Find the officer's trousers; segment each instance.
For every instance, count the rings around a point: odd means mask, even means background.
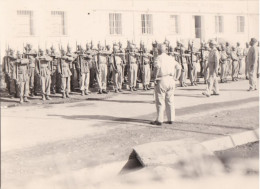
[[[42,95],[48,95],[46,96],[50,95],[51,78],[50,76],[45,76],[47,77],[40,76],[41,91]]]
[[[35,68],[29,68],[29,88],[34,90],[34,85],[35,87],[34,83],[35,85],[35,74],[36,76],[35,72]]]
[[[174,96],[175,82],[173,78],[173,77],[168,76],[163,78],[162,79],[162,80],[157,81],[157,85],[156,83],[154,90],[155,90],[155,100],[156,104],[157,116],[156,121],[161,122],[165,121],[164,120],[164,112],[166,109],[166,113],[168,121],[174,121],[175,119],[175,115]]]
[[[206,90],[206,92],[209,96],[211,93],[212,90],[213,92],[213,94],[217,94],[219,93],[218,80],[216,73],[212,73],[214,74],[210,74],[209,77]]]
[[[61,92],[64,93],[64,92],[69,93],[70,91],[70,85],[71,87],[70,80],[71,80],[70,77],[71,76],[67,77],[62,77],[61,80]]]
[[[143,85],[149,85],[150,83],[151,76],[150,65],[148,64],[144,65],[143,66]]]
[[[51,78],[51,91],[54,92],[61,90],[60,89],[60,82],[57,81],[60,80],[58,76],[59,76],[58,72],[56,69],[55,72],[52,73]]]
[[[100,64],[99,67],[99,72],[97,76],[97,80],[98,84],[100,90],[106,90],[107,86],[107,64]]]
[[[242,60],[244,59],[240,59],[238,60],[239,68],[238,73],[241,74],[242,74],[242,70],[243,64],[242,66],[243,61]]]
[[[184,64],[183,65],[184,69],[182,70],[180,78],[180,83],[181,85],[186,84],[187,75],[188,71],[188,67],[186,63]]]
[[[85,90],[87,93],[89,90],[89,86],[90,76],[90,72],[85,72],[87,73],[81,73],[80,82],[80,90],[83,91]]]
[[[138,65],[136,64],[130,64],[129,71],[129,86],[132,87],[136,87],[137,77]]]
[[[17,84],[19,92],[19,96],[22,97],[28,97],[29,95],[29,81],[20,81],[18,82],[17,83]]]
[[[256,89],[257,74],[257,69],[256,67],[258,66],[250,66],[249,69],[249,88],[252,89]]]
[[[224,62],[220,63],[221,74],[220,75],[220,79],[226,79],[227,77],[227,61],[222,61]]]
[[[9,94],[12,95],[14,95],[16,92],[16,84],[15,80],[11,78],[7,73],[5,76],[5,78],[6,86]]]
[[[123,72],[122,67],[121,65],[117,65],[117,71],[114,70],[113,72],[114,88],[115,89],[117,90],[122,88],[123,76]]]
[[[239,66],[238,61],[234,60],[233,62],[232,60],[232,81],[233,79],[238,77]]]

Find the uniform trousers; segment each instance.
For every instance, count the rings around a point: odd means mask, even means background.
[[[239,65],[237,60],[233,60],[232,63],[232,79],[233,79],[238,77]]]
[[[70,85],[71,87],[70,80],[71,80],[70,76],[68,77],[62,77],[61,80],[61,92],[64,93],[64,92],[69,93],[70,91]]]
[[[121,65],[117,65],[117,71],[114,70],[113,72],[114,88],[114,89],[118,89],[117,90],[122,88],[123,76],[123,70]]]
[[[174,121],[175,119],[175,114],[174,97],[175,81],[172,76],[167,76],[165,77],[164,77],[160,80],[158,80],[156,85],[155,86],[154,91],[155,89],[155,99],[157,112],[157,116],[156,121],[161,122],[165,121],[164,120],[164,111],[166,111],[166,114],[168,121]]]
[[[149,64],[145,64],[144,66],[143,64],[143,84],[145,85],[149,85],[150,83],[151,76],[150,65]]]
[[[248,77],[249,75],[249,68],[248,64],[247,57],[245,57],[245,76]]]
[[[242,70],[243,64],[242,66],[243,60],[242,62],[243,59],[242,58],[238,60],[239,68],[239,69],[238,73],[241,74],[242,74]]]
[[[90,72],[85,72],[87,73],[81,73],[80,82],[80,90],[83,91],[85,90],[87,93],[89,90],[89,86],[90,76]]]
[[[181,73],[180,80],[181,85],[186,84],[186,82],[188,71],[188,67],[186,63],[184,63],[183,66],[184,68]]]
[[[137,77],[138,65],[134,63],[132,63],[131,65],[130,63],[129,72],[129,86],[132,87],[136,87]]]
[[[107,68],[107,64],[100,64],[99,67],[99,72],[97,76],[97,80],[98,84],[100,90],[106,90],[107,84],[107,71],[108,73]]]
[[[46,77],[40,76],[40,80],[41,90],[42,95],[48,95],[46,96],[50,95],[51,78],[51,76],[44,76]]]
[[[18,81],[17,84],[19,92],[19,96],[22,97],[28,97],[29,93],[29,82],[27,81]]]
[[[220,63],[221,74],[220,75],[220,79],[226,79],[227,77],[227,62],[225,59],[224,61]]]

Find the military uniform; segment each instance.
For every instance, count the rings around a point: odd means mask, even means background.
[[[70,65],[74,58],[64,55],[59,59],[58,66],[58,73],[60,74],[61,78],[61,90],[63,98],[69,97],[71,83],[70,85],[70,78],[72,74],[70,70]]]
[[[191,61],[191,57],[190,60],[190,77],[191,85],[194,86],[192,85],[197,85],[197,78],[198,66],[198,62],[197,58],[193,53],[192,56],[192,63]]]
[[[5,79],[6,85],[9,95],[12,97],[16,96],[17,89],[16,82],[15,73],[14,75],[15,69],[15,62],[16,58],[13,55],[11,51],[7,52],[7,56],[3,57],[3,59],[2,70],[5,75]]]
[[[179,58],[182,58],[182,70],[180,78],[180,86],[183,87],[187,87],[186,81],[187,79],[188,69],[187,60],[185,56],[183,55],[185,51],[185,48],[183,47],[181,47],[180,51],[182,51],[182,57]]]
[[[230,75],[232,75],[232,65],[231,52],[231,48],[228,43],[226,46],[226,53],[228,57],[227,58],[227,73],[228,77]]]
[[[258,49],[256,45],[257,41],[256,39],[252,38],[250,42],[251,47],[249,49],[247,56],[248,67],[249,75],[249,91],[258,89],[256,88],[257,82],[256,84],[257,79],[257,75],[258,57]]]
[[[42,55],[38,57],[37,60],[36,72],[37,72],[40,78],[41,93],[42,97],[43,100],[48,99],[46,100],[51,100],[50,96],[51,78],[51,64],[52,58],[48,56],[47,56]]]
[[[61,80],[59,76],[58,69],[58,63],[59,59],[58,59],[57,55],[53,54],[51,54],[52,59],[51,64],[51,92],[54,94],[61,91]]]
[[[82,95],[89,94],[89,88],[90,74],[90,70],[92,66],[92,57],[91,55],[87,55],[86,57],[79,56],[78,59],[82,59],[78,62],[80,62],[80,89],[82,93]]]
[[[115,54],[112,54],[112,58],[111,56],[113,67],[112,65],[113,69],[113,74],[114,86],[115,92],[121,92],[123,80],[123,60],[121,55],[117,55],[115,51]]]
[[[99,52],[95,57],[97,75],[97,79],[99,90],[99,94],[103,93],[107,93],[107,80],[108,64],[108,58],[106,53],[101,53]]]
[[[247,57],[249,49],[249,47],[246,47],[243,52],[243,54],[245,58],[244,57],[245,63],[245,78],[248,79],[249,78],[248,69],[248,64]]]
[[[225,49],[221,49],[223,50],[220,52],[220,72],[221,70],[220,78],[222,83],[227,81],[227,65],[228,67],[227,62],[228,55],[226,53]]]
[[[136,91],[137,76],[138,66],[138,55],[134,52],[129,52],[128,56],[129,56],[128,62],[129,66],[129,75],[128,73],[129,78],[129,82],[130,90],[133,91],[133,90]]]
[[[219,93],[218,82],[217,78],[218,74],[219,62],[219,53],[215,46],[212,46],[214,47],[210,50],[208,58],[208,63],[209,75],[208,84],[206,90],[207,91],[202,94],[205,95],[208,97],[211,95],[211,91],[213,90],[213,94],[216,95],[220,94]],[[214,45],[216,45],[216,42],[210,42]]]
[[[238,62],[239,58],[237,55],[237,53],[234,47],[233,46],[233,50],[231,52],[232,68],[232,81],[236,81],[238,80],[239,64]]]
[[[203,54],[203,67],[204,75],[203,73],[204,77],[204,83],[206,84],[209,78],[208,62],[209,51],[207,50],[205,50]]]
[[[242,65],[243,55],[243,51],[241,47],[239,45],[236,50],[237,55],[238,59],[238,66],[239,64],[238,73],[240,75],[242,75],[242,70],[243,66]]]
[[[17,84],[19,92],[20,98],[20,103],[26,102],[30,102],[29,101],[27,98],[29,95],[29,59],[26,59],[22,58],[20,54],[18,53],[17,52],[18,56],[16,62],[15,61],[16,70],[15,75],[16,73]]]
[[[143,76],[142,81],[143,79],[144,90],[148,90],[150,89],[149,86],[151,78],[150,60],[152,56],[153,55],[148,54],[150,53],[145,53],[142,55],[143,61]]]

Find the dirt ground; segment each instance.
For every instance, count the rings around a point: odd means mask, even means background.
[[[49,178],[66,170],[74,171],[78,171],[85,168],[91,168],[103,164],[121,161],[127,161],[133,146],[149,142],[173,140],[173,135],[175,140],[184,136],[187,138],[191,137],[194,131],[202,141],[206,135],[211,135],[217,137],[224,135],[232,130],[239,132],[251,129],[243,126],[248,125],[252,128],[258,127],[258,118],[259,112],[258,107],[241,109],[231,111],[224,111],[202,117],[192,118],[183,122],[177,122],[173,125],[155,126],[146,126],[123,128],[117,127],[105,133],[94,136],[86,136],[78,138],[40,145],[30,148],[8,152],[2,154],[2,176],[3,184],[10,184],[14,186],[19,186],[19,188],[25,188],[29,183],[38,178]],[[108,124],[114,124],[112,122]]]

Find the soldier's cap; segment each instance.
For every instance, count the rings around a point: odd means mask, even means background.
[[[253,43],[257,43],[257,39],[255,38],[251,38],[250,42]]]

